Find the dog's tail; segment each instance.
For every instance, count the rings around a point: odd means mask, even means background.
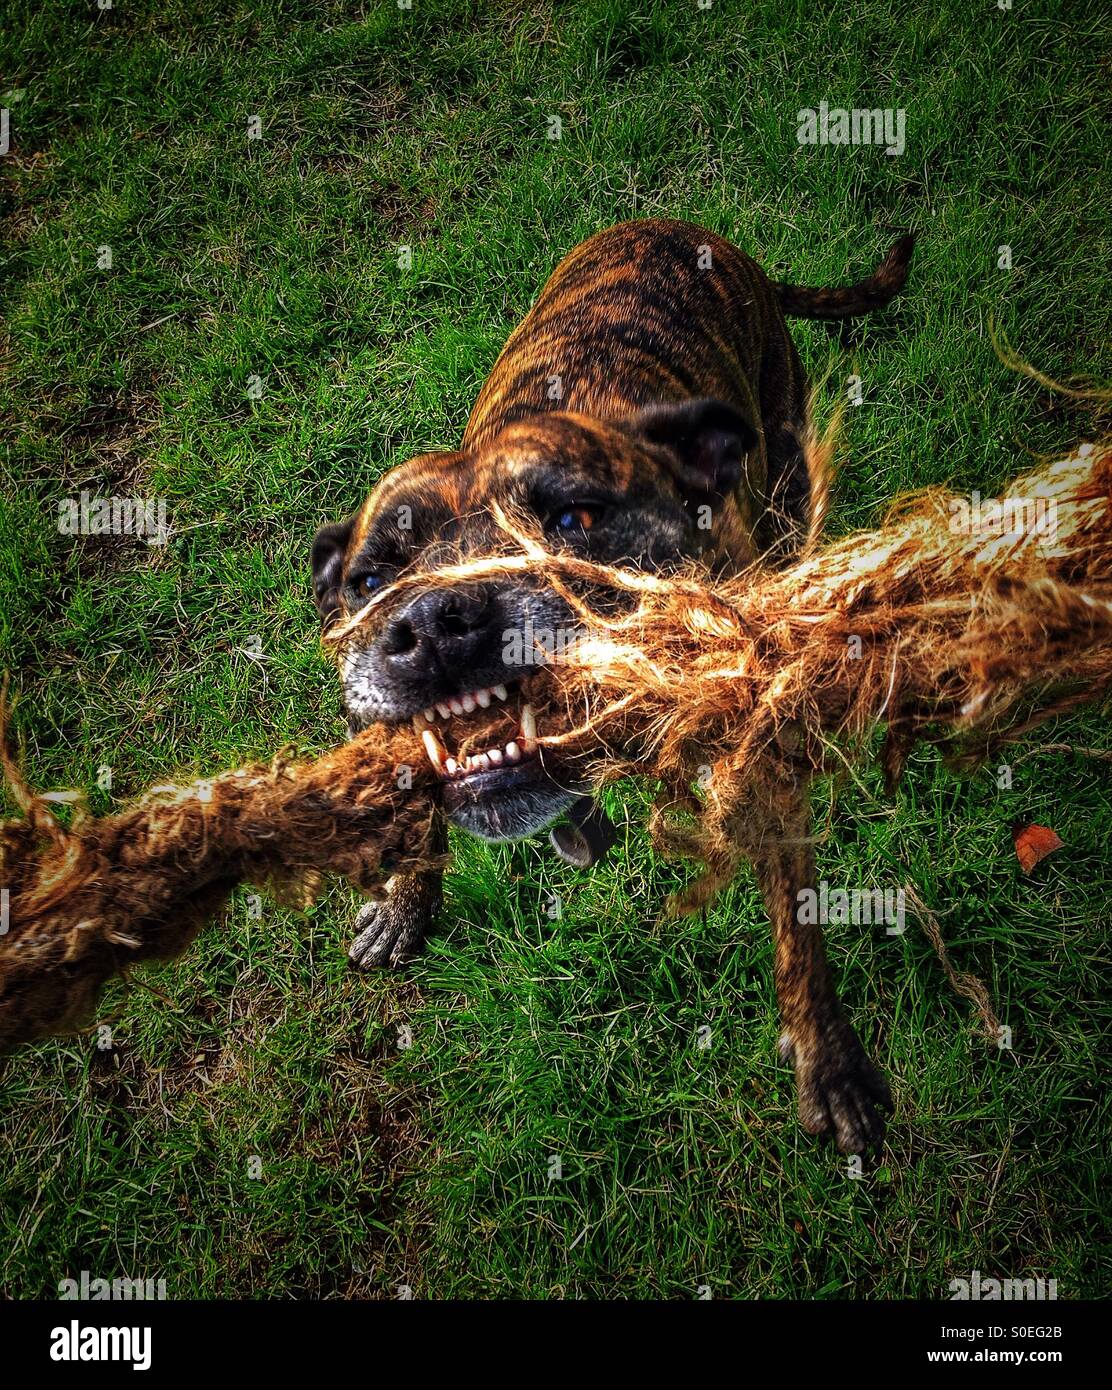
[[[914,235],[909,234],[897,241],[871,276],[852,286],[839,288],[817,288],[778,283],[774,286],[785,315],[811,319],[836,320],[863,315],[887,304],[902,288],[905,282],[915,242]]]

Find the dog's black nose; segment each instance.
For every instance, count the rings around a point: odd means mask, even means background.
[[[424,676],[440,673],[451,675],[462,674],[488,658],[501,629],[497,599],[486,587],[425,591],[394,613],[380,637],[380,648],[386,665],[395,675]]]

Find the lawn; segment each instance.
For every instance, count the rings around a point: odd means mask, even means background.
[[[894,494],[938,481],[990,495],[1034,453],[1064,450],[1101,429],[1087,406],[1003,365],[993,335],[1052,379],[1110,382],[1107,35],[1099,4],[864,0],[852,7],[685,0],[303,3],[116,0],[112,7],[12,0],[0,42],[0,105],[9,110],[9,151],[1,157],[3,355],[0,658],[20,699],[13,723],[33,782],[82,789],[104,810],[173,773],[206,774],[291,744],[316,752],[344,735],[337,679],[321,651],[306,569],[314,528],[349,513],[384,469],[419,451],[453,446],[501,344],[561,255],[593,230],[638,215],[689,216],[740,243],[774,274],[820,285],[863,276],[904,228],[921,234],[906,294],[846,340],[817,324],[793,329],[827,415],[859,375],[862,404],[846,408],[835,534],[876,521]],[[791,1072],[779,1062],[769,934],[748,876],[701,916],[666,921],[661,904],[685,870],[653,858],[643,828],[651,787],[612,793],[619,852],[586,875],[559,864],[543,840],[496,848],[458,839],[443,927],[423,957],[396,976],[359,977],[345,966],[355,896],[336,886],[305,915],[241,894],[185,959],[112,989],[103,1034],[40,1044],[9,1060],[0,1079],[0,1295],[50,1297],[66,1276],[165,1278],[170,1297],[667,1297],[944,1298],[954,1276],[1055,1277],[1061,1298],[1098,1294],[1109,1287],[1108,933],[1112,885],[1110,765],[1039,744],[1110,747],[1107,715],[1098,711],[1057,724],[1025,744],[1009,789],[990,771],[959,781],[923,752],[894,801],[870,772],[820,790],[821,872],[833,885],[914,886],[938,915],[954,965],[984,978],[1013,1047],[987,1045],[922,932],[831,926],[827,939],[848,1007],[898,1098],[885,1156],[862,1177],[796,1127]],[[906,111],[905,151],[799,146],[796,111],[822,103]],[[171,538],[62,535],[58,502],[82,493],[164,499]],[[1067,847],[1024,876],[1009,830],[1019,817],[1054,827]]]

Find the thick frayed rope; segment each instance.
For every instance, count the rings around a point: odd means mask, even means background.
[[[875,728],[887,726],[882,761],[893,786],[917,740],[936,743],[965,766],[1059,712],[1102,695],[1112,683],[1112,450],[1089,447],[1020,478],[1001,501],[1025,524],[1004,530],[938,489],[901,503],[883,527],[815,552],[779,571],[759,569],[714,585],[702,574],[653,575],[548,552],[520,518],[501,516],[507,553],[402,578],[383,593],[510,574],[548,585],[563,596],[578,638],[530,684],[529,699],[542,715],[541,754],[553,767],[598,784],[634,773],[652,775],[663,787],[652,825],[660,848],[700,859],[705,870],[674,905],[696,907],[731,878],[743,858],[758,863],[802,821],[813,776],[868,753]],[[4,772],[23,817],[0,825],[0,884],[7,892],[8,930],[0,935],[0,1048],[75,1027],[90,1016],[105,980],[134,962],[178,955],[238,881],[274,883],[305,897],[325,873],[337,873],[369,890],[391,873],[428,867],[437,783],[412,729],[377,727],[317,761],[243,770],[149,797],[119,814],[94,820],[78,810],[65,829],[4,752]],[[339,652],[383,616],[378,596],[332,635]]]

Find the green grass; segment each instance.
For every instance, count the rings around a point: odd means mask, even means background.
[[[112,8],[13,2],[0,46],[0,104],[11,108],[12,150],[0,160],[4,245],[0,290],[7,325],[0,528],[0,664],[14,673],[27,769],[36,784],[81,787],[105,810],[173,771],[209,772],[289,743],[319,750],[343,735],[336,680],[320,653],[305,573],[313,528],[350,510],[385,468],[419,450],[453,446],[501,343],[561,254],[590,232],[627,216],[687,215],[735,239],[775,273],[821,284],[864,274],[903,227],[922,232],[907,294],[845,347],[818,325],[795,330],[828,412],[852,371],[863,377],[865,404],[848,412],[836,531],[875,520],[892,494],[936,481],[990,493],[1034,452],[1068,448],[1096,428],[1083,409],[1000,364],[989,324],[1049,376],[1110,381],[1105,46],[1098,3],[913,6],[866,0],[854,7],[626,2],[278,4],[121,0]],[[423,1296],[654,1296],[943,1298],[954,1275],[1056,1276],[1062,1297],[1108,1288],[1107,944],[1112,797],[1105,765],[1068,754],[1030,757],[1004,792],[989,774],[957,782],[924,753],[892,803],[871,774],[846,783],[834,813],[820,797],[821,870],[833,884],[914,885],[941,915],[954,964],[982,975],[1015,1039],[1011,1053],[986,1046],[923,936],[831,927],[830,950],[858,1028],[891,1078],[899,1106],[882,1167],[860,1180],[795,1126],[791,1075],[777,1060],[770,943],[751,879],[742,879],[703,916],[670,924],[660,910],[680,871],[648,852],[643,788],[613,796],[622,852],[588,876],[561,867],[539,842],[502,849],[459,841],[443,931],[400,977],[358,978],[344,967],[353,895],[336,887],[304,917],[267,904],[256,921],[243,894],[186,958],[110,995],[114,1050],[89,1037],[40,1045],[10,1061],[0,1083],[0,1294],[44,1297],[67,1275],[166,1277],[171,1296]],[[165,497],[175,532],[169,545],[58,534],[57,501],[83,490]],[[905,108],[907,153],[797,148],[795,110],[819,103]],[[1008,826],[1019,815],[1053,826],[1069,846],[1025,878],[1014,861]],[[1107,725],[1095,713],[1056,726],[1055,740],[1108,746]],[[549,113],[563,117],[563,140],[544,138]]]

